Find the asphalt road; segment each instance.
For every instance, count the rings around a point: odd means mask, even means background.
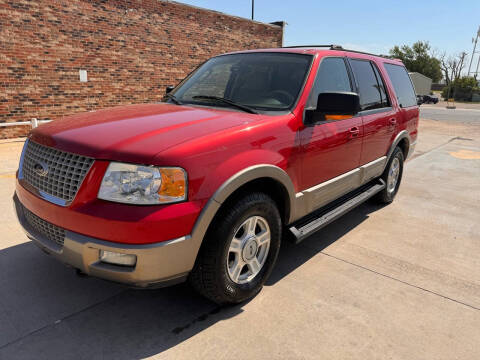
[[[453,122],[462,123],[467,125],[480,126],[480,105],[478,109],[469,109],[461,108],[460,109],[461,104],[456,104],[459,108],[455,109],[448,109],[445,107],[434,106],[428,105],[422,105],[420,108],[421,117],[427,119],[446,122]]]
[[[151,357],[161,359],[348,359],[480,359],[480,127],[455,117],[447,121],[422,120],[415,155],[406,165],[401,187],[393,204],[383,207],[366,203],[298,245],[284,244],[272,276],[260,294],[248,303],[223,309],[197,295],[185,285],[150,291],[138,291],[96,279],[77,277],[74,272],[43,253],[25,238],[13,215],[11,197],[14,190],[14,173],[22,143],[0,142],[0,335],[0,359],[137,359]]]

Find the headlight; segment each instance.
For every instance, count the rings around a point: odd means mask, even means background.
[[[174,167],[168,167],[164,168],[151,166],[138,165],[112,162],[109,165],[102,181],[98,195],[98,198],[116,202],[136,204],[161,204],[177,202],[186,200],[186,188],[187,184],[186,173],[182,168]]]

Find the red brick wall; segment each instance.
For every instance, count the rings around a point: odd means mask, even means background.
[[[275,47],[281,46],[282,32],[281,27],[252,21],[177,3],[158,0],[118,0],[98,1],[76,0],[0,0],[0,122],[26,121],[33,117],[40,119],[53,119],[79,112],[123,104],[159,101],[163,95],[165,86],[175,84],[205,59],[217,54],[242,49]],[[24,136],[30,128],[24,127],[0,127],[0,138]],[[88,83],[80,83],[79,78],[80,68],[88,71]]]

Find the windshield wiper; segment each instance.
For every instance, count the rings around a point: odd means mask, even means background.
[[[182,102],[176,98],[174,94],[166,94],[165,97],[170,100],[172,100],[175,104],[180,105],[181,105],[184,103]]]
[[[200,99],[215,100],[227,104],[244,111],[253,114],[258,114],[258,112],[249,107],[245,105],[240,104],[228,99],[221,97],[214,96],[200,95],[199,95],[191,97],[194,99]]]

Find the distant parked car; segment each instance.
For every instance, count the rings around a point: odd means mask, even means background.
[[[439,100],[438,97],[431,95],[423,95],[422,103],[431,103],[435,104],[438,103]]]

